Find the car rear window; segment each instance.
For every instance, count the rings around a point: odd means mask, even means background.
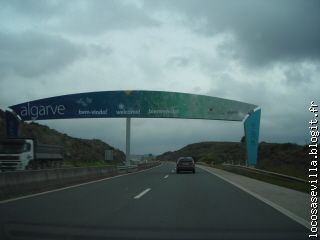
[[[189,158],[182,158],[184,159],[180,159],[177,161],[182,162],[193,162],[193,159]]]

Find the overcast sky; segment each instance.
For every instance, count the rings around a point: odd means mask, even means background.
[[[275,142],[289,142],[304,144],[309,140],[308,121],[314,117],[308,110],[311,99],[320,104],[320,0],[264,0],[221,1],[207,0],[173,0],[151,1],[129,0],[74,1],[0,0],[0,108],[5,109],[10,105],[51,96],[92,91],[127,90],[154,90],[183,92],[213,96],[237,100],[259,105],[262,110],[260,141]],[[243,134],[242,122],[231,122],[200,120],[157,119],[132,119],[132,152],[137,154],[148,153],[158,154],[170,150],[175,150],[188,144],[203,141],[240,141]],[[76,137],[101,139],[121,150],[125,150],[125,119],[103,119],[55,120],[38,122]]]

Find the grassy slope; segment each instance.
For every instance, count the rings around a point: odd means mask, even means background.
[[[51,129],[47,126],[36,123],[21,123],[21,136],[24,137],[35,138],[40,143],[47,144],[60,145],[64,146],[65,155],[64,156],[66,165],[75,166],[98,166],[105,165],[104,158],[104,153],[106,149],[114,149],[114,158],[117,162],[121,162],[125,159],[125,155],[121,150],[116,149],[102,141],[97,139],[90,139],[92,140],[75,138],[59,132],[53,129]],[[4,112],[0,111],[0,138],[5,138],[5,127]]]
[[[307,179],[307,171],[309,164],[308,160],[307,162],[308,150],[307,146],[303,146],[287,143],[283,144],[269,143],[262,142],[259,146],[259,152],[257,168],[265,170],[293,176],[300,178]],[[239,142],[205,142],[201,143],[195,143],[173,152],[168,152],[158,156],[158,160],[168,160],[174,161],[181,156],[193,156],[195,160],[217,165],[226,162],[244,165],[246,156],[245,151],[245,145]]]

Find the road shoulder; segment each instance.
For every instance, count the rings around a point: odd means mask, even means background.
[[[308,194],[290,189],[275,185],[264,182],[254,179],[232,173],[223,170],[210,167],[206,166],[202,166],[196,166],[206,171],[211,173],[224,180],[248,193],[276,209],[309,229],[310,224],[309,221],[310,214],[308,210],[308,204],[310,201],[310,197]]]

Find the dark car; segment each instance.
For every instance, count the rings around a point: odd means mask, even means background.
[[[176,173],[180,173],[180,171],[193,171],[191,172],[195,173],[195,163],[193,158],[191,157],[181,157],[177,160],[176,169]]]

